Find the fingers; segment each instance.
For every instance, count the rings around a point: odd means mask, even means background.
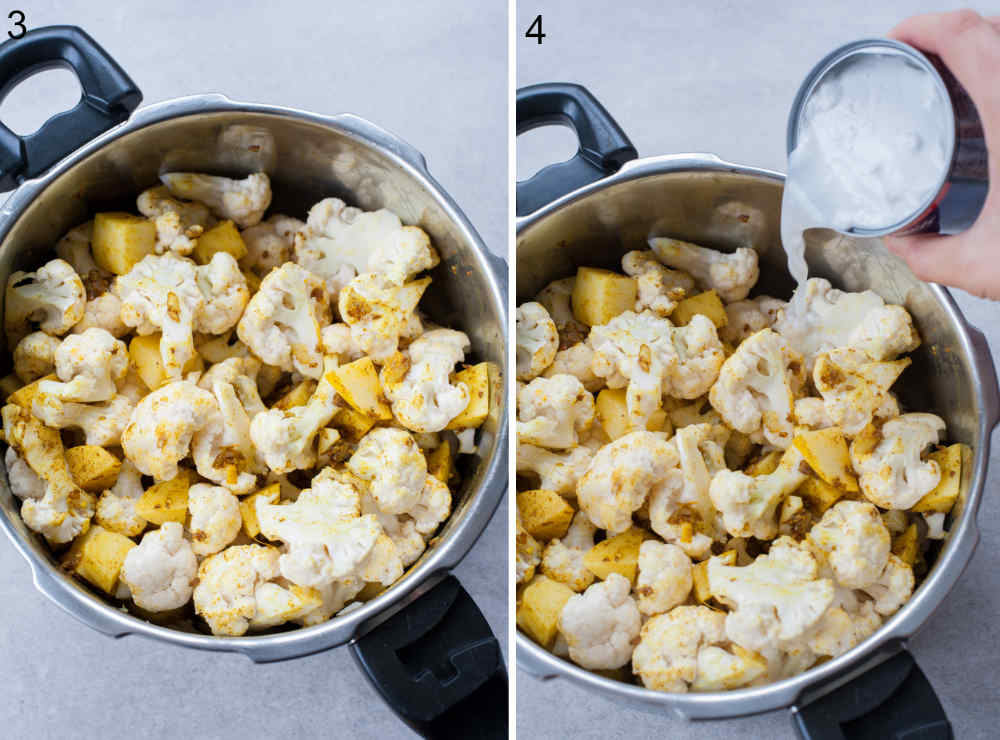
[[[993,298],[1000,298],[999,270],[987,261],[983,265],[981,239],[974,228],[966,232],[952,236],[943,236],[927,234],[907,236],[888,236],[884,241],[889,250],[904,260],[916,277],[924,281],[935,282],[960,288],[976,295]]]

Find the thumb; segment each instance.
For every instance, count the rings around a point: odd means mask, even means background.
[[[931,234],[921,234],[906,236],[886,236],[884,242],[889,251],[903,259],[917,278],[926,281],[939,283],[960,288],[974,294],[995,299],[1000,298],[1000,289],[996,278],[1000,268],[988,261],[984,265],[981,250],[977,245],[977,228],[956,235],[946,236]]]

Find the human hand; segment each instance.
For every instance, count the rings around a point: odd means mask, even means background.
[[[991,184],[982,212],[975,224],[960,234],[945,236],[930,234],[885,237],[887,248],[905,260],[918,278],[957,287],[979,296],[1000,300],[1000,87],[995,83],[1000,67],[1000,17],[984,18],[973,10],[918,15],[905,20],[890,32],[889,36],[927,52],[938,55],[967,91],[975,104],[982,122],[989,156],[988,165]]]

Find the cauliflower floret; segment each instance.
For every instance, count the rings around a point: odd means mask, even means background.
[[[191,599],[198,568],[198,561],[190,543],[184,537],[184,528],[179,522],[167,521],[155,530],[146,533],[137,547],[131,549],[125,559],[121,572],[121,580],[129,587],[132,599],[139,608],[152,612],[165,611],[181,607]]]
[[[850,609],[835,605],[826,611],[819,621],[800,638],[800,642],[804,642],[810,652],[815,654],[836,657],[847,652],[876,631],[882,625],[882,618],[876,611],[872,602],[858,603],[856,599],[854,608]]]
[[[171,252],[181,256],[190,254],[194,249],[196,239],[208,228],[216,224],[216,220],[204,204],[191,202],[183,202],[171,197],[170,192],[165,186],[156,186],[141,193],[137,199],[137,210],[155,223],[157,234],[154,250],[156,254]]]
[[[520,390],[517,397],[518,407],[517,437],[527,443],[554,449],[564,449],[578,446],[581,434],[591,428],[595,415],[594,399],[578,379],[570,375],[557,375],[550,378],[535,378]]]
[[[242,545],[230,547],[203,560],[197,572],[197,584],[192,592],[195,612],[207,622],[214,635],[239,636],[245,634],[257,610],[255,591],[260,584],[277,578],[279,574],[279,552],[276,548],[258,545]]]
[[[95,299],[107,291],[114,278],[114,274],[98,266],[93,257],[91,244],[93,229],[93,221],[89,221],[68,231],[57,243],[55,249],[57,257],[70,264],[82,280],[88,299]]]
[[[45,485],[43,496],[25,498],[21,507],[21,517],[29,528],[42,534],[51,545],[66,544],[86,531],[94,511],[94,498],[77,486],[70,475],[60,435],[57,431],[45,426],[28,411],[14,404],[8,404],[2,411],[5,441]],[[27,475],[23,473],[19,477],[27,489]],[[36,487],[32,482],[31,491],[37,493]]]
[[[779,311],[787,307],[787,303],[772,297],[763,295],[756,298],[737,301],[726,305],[727,325],[719,331],[720,338],[725,341],[735,346],[761,329],[772,327],[777,319]]]
[[[12,446],[7,448],[5,455],[5,464],[7,472],[9,485],[12,493],[19,499],[42,499],[46,493],[46,484],[32,469],[25,460],[18,455]]]
[[[863,434],[852,442],[850,449],[852,463],[859,476],[860,489],[868,499],[883,509],[909,509],[925,495],[936,487],[941,477],[940,465],[932,459],[922,459],[923,453],[929,446],[938,442],[946,425],[939,416],[927,413],[908,413],[886,421],[877,433],[874,444]]]
[[[36,331],[25,336],[16,346],[13,353],[14,372],[21,381],[27,384],[53,372],[55,368],[55,357],[61,343],[59,339],[41,331]]]
[[[401,338],[411,338],[420,334],[422,325],[414,312],[431,278],[425,278],[400,285],[393,283],[385,276],[375,273],[363,273],[352,279],[341,291],[338,300],[338,308],[343,321],[350,326],[353,339],[362,350],[374,360],[381,362],[396,352]]]
[[[268,538],[283,541],[287,549],[278,561],[282,575],[298,585],[316,587],[352,576],[371,553],[382,530],[375,516],[361,514],[360,493],[347,476],[337,474],[332,468],[326,468],[312,480],[311,488],[302,491],[294,503],[275,505],[258,498],[256,512],[262,534]]]
[[[192,549],[196,555],[205,556],[219,552],[233,541],[239,532],[242,522],[238,498],[225,487],[199,483],[190,487],[188,494],[189,527],[192,541]]]
[[[671,238],[653,238],[648,241],[658,260],[669,267],[682,270],[690,274],[704,290],[715,290],[721,300],[728,303],[744,299],[759,278],[758,257],[756,250],[742,247],[729,254]]]
[[[915,578],[911,566],[895,555],[891,553],[884,569],[876,581],[867,585],[860,589],[869,595],[874,599],[874,609],[880,614],[887,617],[893,614],[911,597],[915,584]]]
[[[241,180],[203,174],[178,172],[162,174],[159,178],[174,196],[204,203],[218,218],[231,220],[241,229],[245,229],[260,222],[271,201],[271,190],[269,177],[264,173],[254,173]]]
[[[612,535],[623,532],[631,526],[633,513],[642,506],[651,490],[663,481],[671,469],[677,466],[679,457],[675,446],[668,442],[662,433],[635,431],[623,436],[598,450],[586,472],[577,484],[576,491],[580,508],[598,528],[605,529]]]
[[[920,337],[913,325],[909,312],[900,305],[885,305],[868,312],[850,334],[847,344],[865,353],[875,361],[891,360],[897,356],[915,350],[920,344]]]
[[[685,272],[669,269],[659,262],[652,251],[632,251],[625,254],[622,259],[622,269],[628,275],[636,279],[637,291],[637,299],[634,310],[638,312],[648,309],[662,317],[670,316],[679,301],[694,290],[695,280]]]
[[[418,432],[437,432],[442,430],[468,406],[470,397],[468,385],[461,382],[451,384],[450,377],[456,364],[462,361],[470,344],[465,333],[449,329],[434,329],[423,334],[412,342],[400,358],[398,366],[386,364],[379,375],[385,397],[391,402],[393,415],[405,428]]]
[[[891,362],[870,362],[868,354],[853,348],[839,348],[820,355],[815,362],[813,374],[814,384],[824,400],[827,414],[834,424],[841,427],[847,437],[852,437],[859,433],[890,400],[889,389],[901,373],[912,362],[907,358]]]
[[[563,495],[574,495],[578,481],[588,469],[593,455],[592,451],[585,447],[578,447],[562,452],[556,452],[532,445],[520,443],[517,446],[516,464],[518,473],[525,473],[537,475],[540,481],[537,487],[554,491]]]
[[[576,277],[570,277],[551,282],[535,296],[534,301],[543,306],[556,326],[559,338],[559,345],[562,349],[573,347],[584,341],[589,331],[589,327],[576,319],[572,309],[572,295],[575,285]]]
[[[638,598],[638,607],[640,612],[650,616],[667,612],[686,601],[693,585],[692,566],[690,558],[681,548],[675,545],[649,540],[640,545],[638,560],[638,574],[635,591]]]
[[[536,540],[524,529],[519,512],[517,512],[516,527],[516,584],[527,583],[534,577],[536,569],[541,562],[542,548],[541,544]]]
[[[241,260],[243,266],[260,274],[264,275],[274,268],[278,267],[291,260],[294,241],[299,230],[305,228],[305,223],[295,218],[275,213],[267,219],[242,231],[241,236],[248,252]]]
[[[310,626],[323,623],[339,612],[361,592],[365,585],[363,580],[358,578],[338,581],[315,588],[321,599],[321,605],[298,617],[294,617],[289,620],[303,626]]]
[[[58,347],[54,356],[56,373],[62,382],[50,381],[41,381],[38,386],[39,394],[50,395],[65,401],[89,402],[108,401],[117,393],[117,383],[123,379],[129,367],[129,356],[127,346],[103,329],[93,328],[79,334],[74,334],[65,338]]]
[[[163,386],[146,396],[137,404],[129,422],[121,436],[121,443],[126,456],[135,463],[141,472],[162,481],[174,479],[178,472],[177,463],[188,455],[189,445],[194,434],[206,425],[217,410],[216,402],[212,394],[198,387],[191,381],[178,381]]]
[[[947,533],[945,529],[945,524],[946,514],[943,512],[922,512],[922,516],[927,526],[926,538],[932,540],[939,540],[944,539]]]
[[[50,335],[62,336],[83,318],[86,299],[86,295],[82,281],[71,265],[60,259],[53,259],[34,272],[15,271],[7,280],[4,316],[8,347],[16,347],[20,340],[33,331],[33,325]]]
[[[126,459],[122,463],[117,479],[112,488],[104,491],[97,502],[95,518],[96,523],[109,530],[131,537],[139,536],[148,524],[136,511],[135,505],[144,492],[139,472],[130,460]]]
[[[374,499],[367,491],[363,491],[361,498],[361,513],[367,515],[374,515],[379,522],[385,534],[389,537],[404,568],[415,562],[426,548],[426,543],[422,534],[417,530],[416,523],[410,515],[395,515],[386,513],[380,510]]]
[[[249,296],[246,280],[231,254],[216,251],[208,265],[196,266],[192,261],[170,254],[148,256],[134,266],[130,272],[117,278],[114,290],[122,299],[121,319],[127,325],[135,328],[138,334],[145,335],[161,330],[160,350],[165,373],[172,379],[179,379],[183,368],[195,355],[193,335],[196,331],[219,334],[231,328],[240,318]]]
[[[794,415],[797,423],[813,430],[818,430],[834,426],[834,423],[827,413],[826,406],[822,398],[808,397],[794,400]]]
[[[541,563],[541,572],[551,579],[564,583],[577,593],[583,591],[594,582],[594,575],[584,564],[584,556],[594,545],[594,536],[596,529],[583,512],[576,512],[564,537],[552,539],[545,548]]]
[[[118,445],[135,409],[135,405],[127,396],[120,394],[113,396],[108,402],[88,404],[64,401],[54,396],[40,393],[33,398],[32,413],[46,425],[57,429],[72,428],[81,429],[85,435],[86,444],[106,447]]]
[[[721,514],[726,531],[734,537],[754,537],[767,540],[774,538],[778,531],[777,510],[783,499],[801,485],[807,476],[798,470],[780,466],[769,475],[750,476],[740,471],[720,470],[712,479],[709,489],[711,500]]]
[[[771,329],[763,329],[741,343],[734,353],[726,359],[709,394],[710,403],[720,413],[726,424],[740,432],[750,435],[759,432],[769,444],[785,450],[791,443],[794,431],[794,388],[804,383],[802,357],[792,349],[786,340]]]
[[[259,584],[255,590],[256,612],[250,622],[250,630],[261,630],[280,625],[290,621],[300,619],[322,606],[323,599],[318,590],[290,583],[285,579],[279,579],[280,582],[267,582]]]
[[[591,368],[594,352],[590,346],[583,342],[557,352],[552,363],[544,372],[541,377],[550,378],[557,375],[570,375],[576,377],[589,392],[593,393],[602,389],[605,384],[604,379],[595,375]]]
[[[129,333],[129,329],[121,319],[122,302],[118,296],[111,292],[106,292],[87,301],[82,319],[70,330],[74,334],[80,334],[92,328],[104,329],[116,338],[120,338]]]
[[[647,311],[638,314],[627,310],[607,323],[592,329],[587,341],[595,352],[591,367],[595,375],[605,378],[610,388],[627,387],[627,404],[631,427],[644,429],[650,416],[659,408],[663,394],[686,399],[696,398],[706,392],[715,381],[725,358],[713,322],[703,315],[695,315],[686,326],[674,327],[670,321]]]
[[[382,274],[392,283],[400,285],[422,271],[433,268],[440,260],[426,233],[417,226],[403,226],[398,216],[385,208],[370,213],[348,206],[338,198],[327,198],[314,205],[310,210],[306,226],[295,237],[295,259],[306,268],[328,281],[328,290],[335,295],[341,286],[345,267],[352,271],[348,278],[359,272],[376,272]],[[329,285],[331,278],[335,284]]]
[[[267,274],[262,281],[259,289],[250,300],[237,327],[238,337],[264,362],[290,372],[294,370],[310,378],[319,378],[323,369],[321,328],[330,322],[329,297],[323,284],[316,276],[293,263],[287,263]]]
[[[419,447],[409,433],[401,429],[388,427],[372,429],[359,443],[356,451],[347,462],[347,466],[355,475],[369,483],[370,491],[380,510],[392,514],[408,513],[418,504],[426,482],[427,472],[426,460]]]
[[[717,556],[708,561],[707,574],[710,593],[732,608],[726,619],[726,635],[735,643],[749,650],[763,650],[771,648],[780,641],[789,641],[799,637],[819,620],[833,601],[834,585],[830,579],[818,578],[818,563],[809,550],[788,537],[780,537],[772,543],[768,554],[758,556],[750,565],[743,567],[727,566]]]
[[[528,301],[516,309],[516,371],[518,380],[528,381],[536,377],[552,364],[559,347],[559,337],[556,325],[542,304]]]
[[[327,354],[336,354],[341,363],[347,363],[364,357],[365,353],[355,340],[349,325],[342,323],[334,323],[323,328],[321,334],[323,347]]]
[[[810,530],[809,539],[817,549],[823,552],[832,569],[839,584],[854,589],[863,588],[876,580],[885,568],[890,551],[891,541],[889,532],[882,520],[878,509],[870,503],[857,501],[840,501],[825,512],[821,520]]]
[[[451,500],[450,491],[445,484],[432,475],[428,475],[416,505],[409,513],[413,520],[417,532],[427,537],[432,534],[451,512]]]
[[[611,573],[603,582],[592,584],[584,593],[575,595],[567,601],[560,614],[558,622],[559,630],[566,639],[570,658],[579,665],[590,670],[616,669],[629,662],[640,631],[641,619],[639,611],[634,600],[630,595],[630,582],[618,573]]]

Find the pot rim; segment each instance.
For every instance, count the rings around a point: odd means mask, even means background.
[[[962,354],[968,358],[980,413],[978,417],[979,448],[974,451],[974,469],[964,511],[950,531],[932,571],[905,605],[873,634],[846,653],[792,677],[758,687],[707,693],[665,693],[603,677],[553,654],[516,630],[518,665],[541,680],[564,676],[593,690],[626,699],[630,703],[654,711],[670,711],[686,719],[722,719],[761,713],[813,700],[843,684],[905,648],[906,642],[923,626],[957,582],[972,556],[980,536],[976,519],[983,494],[990,447],[990,433],[1000,417],[1000,406],[992,357],[982,334],[965,320],[949,291],[936,283],[929,286],[958,332]],[[627,162],[618,172],[572,191],[517,221],[517,237],[533,225],[566,206],[621,183],[655,175],[691,171],[730,173],[758,178],[783,185],[785,178],[781,172],[733,163],[709,153],[686,153],[642,158]]]
[[[430,548],[428,555],[383,593],[354,610],[317,625],[269,635],[242,637],[222,637],[187,632],[155,625],[109,605],[38,556],[16,530],[7,515],[0,511],[0,526],[29,565],[36,588],[67,613],[100,632],[116,638],[134,634],[194,649],[243,653],[256,662],[284,660],[320,652],[358,638],[434,587],[461,561],[484,530],[506,492],[508,467],[507,389],[505,384],[492,457],[487,461],[480,485],[472,492],[464,520],[448,537]],[[457,204],[429,172],[424,156],[400,137],[356,115],[348,113],[328,116],[289,107],[235,101],[217,92],[176,98],[137,109],[126,123],[119,124],[61,159],[42,175],[24,181],[0,207],[0,244],[29,204],[69,169],[122,136],[168,120],[199,114],[251,113],[298,120],[332,129],[382,153],[426,188],[473,249],[490,288],[487,299],[494,303],[507,331],[506,262],[492,253]]]

